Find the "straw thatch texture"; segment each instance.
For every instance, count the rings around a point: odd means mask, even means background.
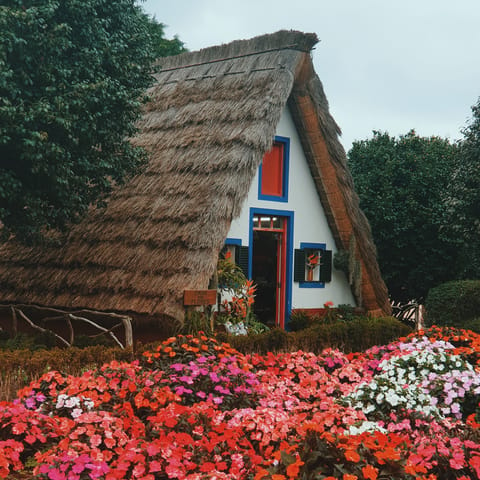
[[[365,255],[364,263],[373,274],[367,279],[372,295],[368,294],[368,310],[383,309],[387,299],[385,286],[379,275],[368,224],[361,213],[338,137],[339,130],[329,113],[322,87],[311,66],[310,51],[317,40],[316,35],[283,30],[274,34],[163,59],[140,126],[140,133],[133,141],[149,150],[150,160],[145,170],[113,193],[105,210],[95,210],[80,224],[74,227],[62,247],[28,248],[11,242],[0,246],[0,302],[19,302],[64,307],[171,315],[178,318],[183,316],[182,299],[184,289],[206,288],[233,218],[239,214],[256,171],[265,152],[270,148],[280,116],[288,100],[298,126],[303,122],[302,99],[307,98],[320,127],[325,151],[324,159],[320,157],[309,133],[301,133],[302,141],[333,231],[340,248],[350,234],[356,235],[359,254]],[[334,196],[324,184],[321,162],[327,166],[336,186],[337,204],[330,201]],[[348,236],[341,232],[343,211],[350,220]]]

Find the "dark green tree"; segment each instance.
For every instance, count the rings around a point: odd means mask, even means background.
[[[147,26],[149,34],[152,40],[154,50],[154,54],[156,58],[169,56],[178,54],[186,51],[183,42],[176,36],[172,39],[166,39],[164,30],[165,26],[163,23],[159,22],[153,17],[147,16]]]
[[[472,108],[472,116],[463,132],[463,138],[459,144],[457,159],[453,177],[448,189],[447,204],[448,221],[446,227],[449,236],[457,240],[458,260],[456,272],[459,279],[480,279],[480,273],[480,98]]]
[[[426,138],[418,136],[413,130],[400,138],[390,137],[387,133],[375,132],[372,139],[355,142],[348,156],[349,165],[360,200],[360,205],[369,220],[377,250],[380,267],[392,299],[396,301],[422,300],[430,288],[452,278],[452,266],[455,262],[455,245],[443,232],[445,221],[445,193],[454,168],[456,146],[448,141],[437,137]]]
[[[31,238],[49,229],[63,229],[83,216],[90,205],[102,203],[114,184],[122,182],[139,168],[144,159],[144,151],[132,146],[128,138],[135,134],[135,123],[139,116],[145,91],[152,81],[151,68],[162,41],[163,27],[144,13],[134,0],[0,0],[0,225],[3,234],[15,233],[18,238]],[[176,39],[173,43],[163,42],[163,51],[176,54],[184,48]]]

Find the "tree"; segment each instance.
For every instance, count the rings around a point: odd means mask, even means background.
[[[172,39],[164,39],[165,34],[164,31],[165,25],[159,22],[153,17],[147,16],[147,27],[149,34],[153,41],[154,55],[156,58],[174,55],[185,52],[186,50],[182,41],[176,36]]]
[[[444,206],[446,189],[449,183],[454,166],[456,146],[438,137],[420,138],[413,130],[397,139],[385,133],[375,132],[372,139],[354,143],[349,153],[349,164],[360,201],[360,205],[369,220],[378,253],[379,265],[392,299],[396,301],[422,300],[430,288],[452,278],[452,266],[455,261],[455,244],[442,233],[445,222]]]
[[[162,26],[145,14],[134,0],[3,0],[0,4],[0,147],[0,225],[4,233],[14,233],[25,240],[49,229],[62,229],[81,218],[91,204],[101,204],[116,183],[120,183],[137,170],[145,158],[143,150],[132,146],[128,138],[135,134],[135,123],[139,116],[145,90],[152,83],[151,67],[161,43],[163,32]],[[184,48],[178,40],[163,42],[163,48],[172,47],[169,53],[177,53]]]
[[[465,279],[480,279],[480,98],[472,108],[472,117],[466,127],[462,132],[464,137],[460,143],[453,177],[448,189],[447,204],[448,221],[446,227],[449,235],[457,239],[459,253],[456,271],[458,278]]]

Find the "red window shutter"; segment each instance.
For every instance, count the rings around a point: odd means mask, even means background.
[[[263,159],[262,166],[261,191],[261,195],[276,196],[280,197],[284,195],[283,188],[284,164],[283,157],[284,159],[283,143],[274,143],[273,147],[270,151],[266,153]]]

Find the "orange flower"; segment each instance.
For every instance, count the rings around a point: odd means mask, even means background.
[[[300,468],[304,463],[299,458],[298,460],[291,464],[287,467],[286,472],[289,477],[293,479],[298,478],[298,476]]]
[[[345,453],[345,458],[350,461],[355,462],[355,463],[360,461],[360,455],[354,450],[346,450]]]
[[[266,469],[261,468],[256,474],[254,478],[254,480],[261,480],[270,474],[269,473]]]
[[[356,475],[350,474],[343,474],[343,480],[358,480],[358,477]]]
[[[371,465],[367,465],[364,467],[362,467],[362,473],[365,479],[374,480],[376,480],[378,475],[378,469],[374,467]]]

